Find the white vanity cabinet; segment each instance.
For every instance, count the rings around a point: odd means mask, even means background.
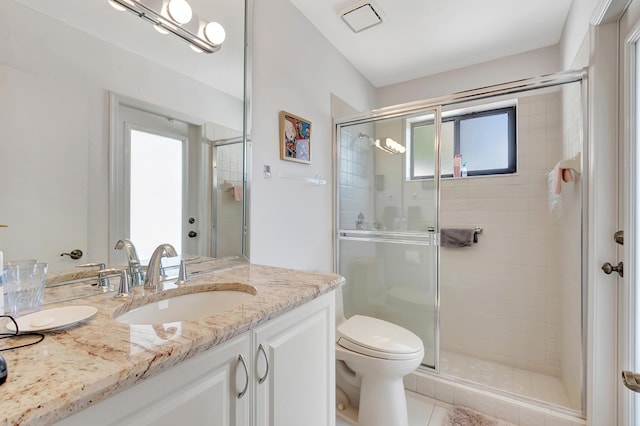
[[[145,425],[162,426],[186,425],[190,426],[211,425],[250,426],[251,373],[249,369],[250,337],[247,332],[212,350],[196,356],[156,376],[150,378],[108,399],[75,414],[58,423],[61,426],[112,425],[122,425],[141,426]],[[246,387],[246,392],[239,396]]]
[[[255,426],[329,426],[335,424],[335,320],[334,293],[331,292],[299,308],[257,327],[252,334],[252,347],[254,359],[255,394],[254,417]]]
[[[334,336],[335,332],[334,293],[330,292],[271,320],[208,351],[192,358],[59,422],[60,426],[110,425],[197,426],[203,425],[218,426],[335,426],[335,359]]]

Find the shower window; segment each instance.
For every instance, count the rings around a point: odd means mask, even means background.
[[[455,115],[443,118],[441,130],[441,177],[453,177],[453,159],[455,155],[460,154],[463,162],[467,164],[468,176],[509,174],[516,173],[516,109],[514,105],[510,107]],[[434,129],[433,120],[410,122],[410,145],[409,180],[415,180],[433,178],[433,148],[426,145],[433,139]]]

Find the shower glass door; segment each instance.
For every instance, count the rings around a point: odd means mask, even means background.
[[[438,293],[437,289],[438,255],[436,244],[436,233],[438,225],[438,190],[440,179],[438,143],[440,116],[439,108],[396,117],[374,119],[337,125],[338,146],[337,183],[337,258],[338,272],[347,279],[343,290],[344,310],[347,318],[356,314],[367,315],[386,320],[410,330],[422,339],[425,350],[423,365],[436,367]]]

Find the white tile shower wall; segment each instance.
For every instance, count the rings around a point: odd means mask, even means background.
[[[341,129],[340,148],[340,225],[340,229],[355,230],[358,217],[361,213],[364,218],[362,224],[366,229],[374,226],[375,218],[372,196],[374,181],[374,156],[373,149],[369,136],[374,136],[372,124],[345,126]],[[380,279],[377,272],[376,247],[368,244],[348,241],[341,241],[339,246],[340,254],[340,274],[346,278],[346,284],[343,291],[345,315],[349,316],[355,313],[375,316],[371,301],[379,299],[379,285]]]
[[[363,215],[367,223],[374,221],[373,201],[370,196],[374,184],[373,171],[373,148],[367,137],[373,136],[372,125],[359,125],[346,127],[342,129],[340,145],[340,228],[345,229],[355,229],[355,224],[359,214]],[[361,134],[366,136],[360,137]]]
[[[560,221],[548,211],[547,174],[561,158],[561,96],[558,90],[548,93],[520,97],[518,101],[518,173],[510,176],[443,180],[441,196],[441,227],[484,227],[477,245],[461,249],[441,248],[441,350],[469,355],[506,365],[556,376],[560,375],[561,304],[560,245]]]

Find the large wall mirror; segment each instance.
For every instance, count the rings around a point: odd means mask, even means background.
[[[247,2],[228,0],[188,0],[195,15],[202,20],[220,22],[227,34],[221,50],[210,54],[194,52],[186,42],[172,34],[161,34],[148,22],[131,13],[116,11],[107,1],[59,0],[50,3],[39,0],[8,0],[0,3],[0,225],[0,246],[5,260],[34,259],[49,262],[52,271],[72,268],[81,262],[124,262],[124,252],[113,249],[118,239],[140,240],[139,256],[145,260],[152,245],[171,241],[185,254],[220,256],[245,254],[245,191],[247,109],[245,51],[245,21]],[[83,257],[76,260],[65,254],[81,249]],[[164,0],[139,0],[161,4]]]

